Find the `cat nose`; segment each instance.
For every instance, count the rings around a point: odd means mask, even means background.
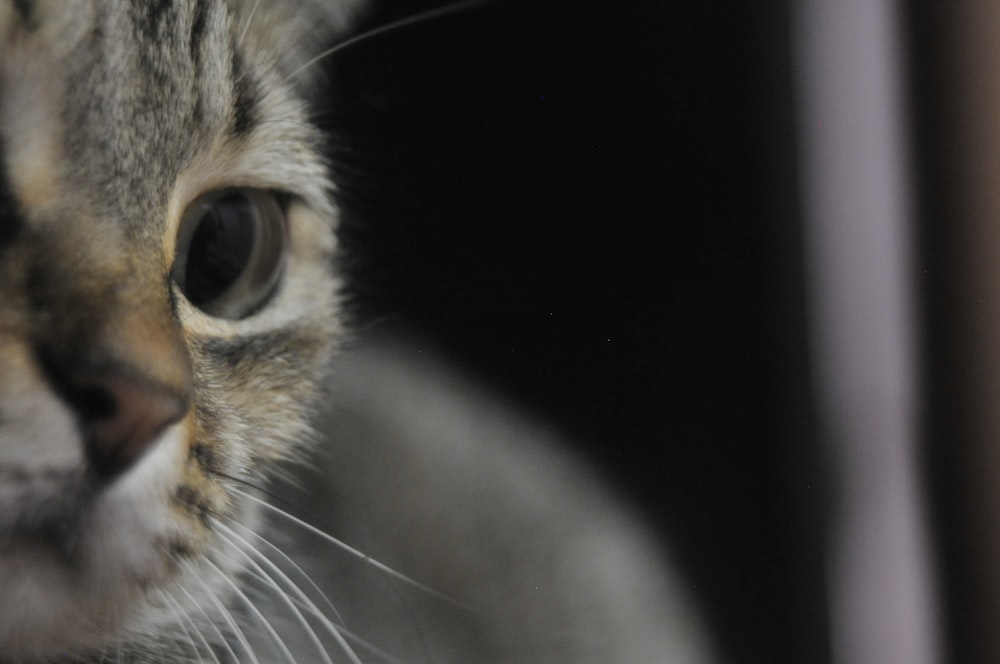
[[[185,353],[173,335],[161,334],[157,337],[155,329],[150,328],[142,335],[135,333],[119,339],[113,344],[86,344],[78,352],[54,351],[51,346],[39,346],[37,358],[52,388],[75,415],[88,466],[97,478],[108,482],[132,467],[156,442],[166,428],[182,419],[188,411],[192,396],[192,372]]]
[[[50,389],[74,415],[89,473],[108,483],[134,465],[157,443],[165,429],[185,416],[192,401],[194,386],[190,352],[182,325],[174,307],[170,283],[159,250],[135,244],[112,224],[104,226],[97,242],[88,234],[74,235],[75,224],[66,224],[68,232],[48,232],[39,236],[39,255],[31,257],[26,286],[26,311],[37,368]]]
[[[64,389],[64,394],[80,421],[88,462],[99,477],[106,479],[114,478],[132,466],[153,444],[167,427],[181,419],[188,411],[188,395],[147,380],[130,376],[122,371],[104,371],[76,372],[70,375]]]

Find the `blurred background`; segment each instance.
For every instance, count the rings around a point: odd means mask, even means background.
[[[773,2],[499,0],[364,41],[342,51],[329,64],[336,92],[327,105],[346,221],[343,232],[355,309],[362,326],[405,327],[565,433],[669,542],[728,662],[1000,662],[1000,576],[993,571],[998,531],[995,393],[1000,389],[1000,237],[994,238],[1000,122],[1000,10],[953,3],[824,0]],[[357,27],[361,32],[442,5],[438,1],[378,0]]]

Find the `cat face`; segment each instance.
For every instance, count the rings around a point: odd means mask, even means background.
[[[212,611],[207,591],[225,595],[236,557],[221,544],[217,523],[252,521],[250,504],[239,498],[239,483],[259,479],[301,444],[324,365],[338,336],[336,281],[331,273],[335,212],[329,200],[330,186],[305,109],[305,65],[322,39],[343,20],[343,3],[324,11],[278,2],[167,1],[155,2],[0,0],[0,589],[0,652],[27,660],[99,650],[119,640],[140,641],[194,606]]]

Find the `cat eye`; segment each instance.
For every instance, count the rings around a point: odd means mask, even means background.
[[[246,317],[260,308],[274,291],[282,271],[287,239],[287,230],[284,207],[274,192],[248,188],[230,188],[207,194],[195,200],[187,209],[181,219],[171,277],[184,295],[191,303],[209,315],[234,320]]]

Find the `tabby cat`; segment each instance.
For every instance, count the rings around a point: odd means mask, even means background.
[[[347,0],[0,0],[0,662],[706,662],[706,647],[690,609],[664,570],[661,549],[588,472],[550,443],[554,437],[409,343],[361,338],[337,360],[330,359],[343,338],[336,261],[334,190],[309,113],[318,88],[312,64],[344,31],[355,8]],[[301,478],[285,486],[271,481],[289,469]],[[340,535],[347,545],[314,527],[310,520]],[[324,454],[304,456],[321,441]],[[300,459],[314,459],[310,476]]]

